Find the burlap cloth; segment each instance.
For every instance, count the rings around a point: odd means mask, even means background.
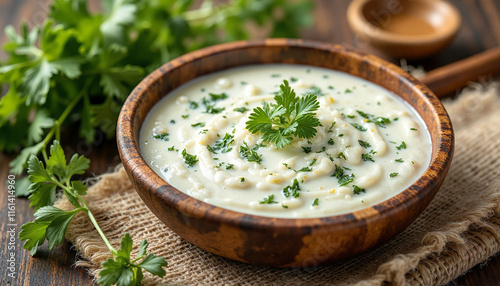
[[[445,182],[435,198],[422,215],[406,230],[383,246],[351,260],[329,266],[310,269],[278,269],[248,265],[211,254],[185,241],[170,230],[151,213],[136,193],[122,168],[118,168],[115,172],[104,175],[89,190],[86,198],[91,209],[112,244],[119,248],[120,238],[127,231],[133,236],[135,247],[132,254],[137,253],[140,240],[147,239],[150,244],[149,250],[168,260],[167,275],[162,279],[147,274],[143,280],[146,285],[351,285],[440,285],[449,282],[477,264],[483,262],[500,251],[500,158],[500,83],[490,83],[486,85],[479,84],[467,89],[456,100],[444,102],[450,114],[456,134],[456,149],[452,166]],[[79,215],[73,221],[65,237],[72,242],[83,258],[75,264],[88,267],[90,274],[97,276],[102,261],[111,255],[85,215]],[[67,209],[72,207],[66,200],[59,200],[56,206]]]

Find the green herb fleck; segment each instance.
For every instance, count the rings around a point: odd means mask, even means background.
[[[344,153],[343,152],[339,152],[341,153],[338,153],[337,157],[338,159],[342,159],[347,160],[347,159]]]
[[[288,198],[288,197],[293,196],[291,197],[296,198],[300,196],[300,195],[299,191],[301,190],[299,186],[299,183],[297,179],[294,179],[292,185],[289,185],[284,188],[282,193],[283,193],[284,196]]]
[[[205,125],[205,122],[197,122],[199,123],[191,124],[192,127],[205,127],[206,123]]]
[[[370,151],[368,152],[370,153],[366,153],[362,154],[362,157],[363,161],[368,161],[375,162],[373,158],[372,159],[372,155],[376,154],[376,151],[372,150]]]
[[[357,185],[353,185],[353,191],[354,195],[358,195],[362,193],[362,192],[365,193],[366,193],[365,189],[363,188],[358,187]]]
[[[394,161],[401,163],[402,163],[405,161],[401,158],[397,159]]]
[[[333,138],[330,138],[327,143],[330,145],[334,145],[335,143]]]
[[[167,132],[163,132],[165,133],[157,134],[153,135],[154,140],[155,139],[158,139],[164,141],[169,141],[169,136],[168,138],[169,134]]]
[[[275,196],[273,193],[272,195],[270,195],[265,198],[261,201],[259,201],[259,204],[274,204],[278,203],[278,202],[274,200]]]
[[[248,108],[244,107],[238,107],[240,108],[235,108],[232,110],[238,112],[243,113],[249,110]]]
[[[367,131],[367,128],[366,128],[359,124],[355,123],[352,123],[350,124],[358,130],[363,132]]]
[[[313,201],[312,206],[318,206],[319,204],[319,198],[315,198],[314,203]]]
[[[240,146],[240,150],[239,152],[243,159],[245,159],[249,162],[255,162],[259,164],[261,164],[262,159],[261,156],[256,151],[249,148],[246,142],[244,142],[243,145]]]
[[[200,106],[199,105],[198,103],[194,101],[190,101],[189,104],[189,108],[192,109],[196,109]]]
[[[192,155],[187,153],[186,149],[184,149],[181,154],[182,154],[183,158],[184,158],[184,162],[190,167],[194,166],[198,161],[197,156],[198,155]]]
[[[302,151],[307,154],[312,152],[312,147],[310,146],[306,146],[301,148],[304,150]]]
[[[189,114],[184,114],[186,115],[182,115],[180,116],[184,119],[187,119],[189,116]]]
[[[353,182],[354,178],[354,174],[349,175],[344,171],[349,170],[349,169],[345,167],[340,167],[336,165],[335,166],[335,171],[333,175],[332,173],[332,177],[336,177],[338,181],[339,185],[339,186],[343,186]]]
[[[403,140],[402,143],[398,146],[396,147],[398,151],[399,150],[406,149],[406,147],[407,147],[405,142]]]
[[[389,175],[392,179],[392,177],[395,177],[399,174],[396,172],[392,173]]]
[[[359,145],[363,147],[363,148],[367,148],[371,147],[371,144],[368,142],[360,140],[358,140]]]

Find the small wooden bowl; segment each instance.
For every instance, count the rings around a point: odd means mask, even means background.
[[[187,54],[165,64],[145,78],[133,91],[124,104],[118,120],[117,139],[121,160],[139,195],[154,214],[170,228],[186,240],[212,253],[247,263],[283,267],[308,267],[331,263],[352,257],[382,244],[406,228],[428,205],[440,187],[450,166],[454,145],[454,136],[449,118],[441,103],[427,87],[397,67],[374,56],[353,51],[341,46],[297,40],[274,39],[262,41],[230,43],[211,47]],[[424,120],[432,139],[432,159],[426,171],[413,185],[392,198],[373,206],[343,215],[305,219],[288,219],[264,217],[239,213],[211,205],[191,197],[169,185],[154,172],[143,159],[139,147],[139,137],[141,126],[152,107],[170,91],[191,80],[202,75],[237,66],[261,63],[286,63],[312,65],[346,72],[373,82],[394,92],[415,108]]]
[[[452,41],[459,29],[461,21],[460,13],[450,2],[441,0],[401,0],[397,1],[385,0],[355,0],[350,3],[347,12],[347,17],[349,25],[359,38],[360,42],[365,42],[391,56],[409,59],[423,58],[437,53]]]

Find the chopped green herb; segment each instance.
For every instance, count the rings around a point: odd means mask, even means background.
[[[241,85],[245,85],[248,83],[245,81],[241,81],[240,83]]]
[[[224,93],[217,94],[213,93],[209,93],[209,95],[212,101],[222,100],[228,98],[228,95],[227,94],[223,92]]]
[[[327,129],[327,133],[332,133],[333,131],[333,127],[335,126],[336,122],[332,122],[332,123],[328,130]]]
[[[282,207],[286,209],[290,208],[286,205],[282,204]]]
[[[231,145],[234,141],[234,136],[228,133],[226,133],[223,138],[217,140],[214,146],[214,150],[221,150],[221,153],[226,153],[232,150],[232,147],[230,147],[230,143]]]
[[[321,76],[325,79],[330,78],[328,77],[330,76],[326,75]]]
[[[235,108],[232,110],[238,112],[243,113],[249,110],[248,108],[244,107],[238,107],[240,108]]]
[[[366,128],[359,124],[355,123],[352,123],[350,124],[358,130],[363,132],[368,130],[366,129],[368,128]]]
[[[344,171],[349,170],[349,169],[345,167],[340,167],[336,165],[335,166],[335,171],[333,175],[332,173],[332,177],[336,177],[338,181],[339,185],[339,186],[343,186],[353,182],[354,178],[354,174],[349,175]]]
[[[353,185],[353,191],[354,195],[358,195],[362,193],[362,192],[365,193],[366,193],[365,189],[363,188],[361,188],[355,185]]]
[[[315,198],[314,203],[313,201],[312,206],[318,206],[319,204],[319,198]]]
[[[249,148],[246,142],[244,142],[243,145],[240,146],[240,150],[239,152],[243,159],[245,159],[249,162],[255,162],[259,164],[261,164],[262,159],[261,156],[256,151]]]
[[[172,146],[167,149],[169,151],[175,151],[175,146]]]
[[[298,80],[298,78],[292,77],[290,79],[291,82],[297,82]]]
[[[234,164],[228,163],[226,165],[226,170],[229,170],[234,168]]]
[[[192,127],[205,127],[206,123],[205,125],[205,122],[197,122],[199,123],[191,124]]]
[[[153,135],[154,140],[155,139],[158,139],[164,141],[169,141],[169,136],[168,138],[169,134],[165,132],[164,133],[158,134]]]
[[[374,162],[374,158],[373,160],[372,155],[376,154],[376,151],[372,150],[370,151],[368,152],[370,153],[366,153],[362,154],[362,157],[363,161],[369,161]]]
[[[272,195],[270,195],[265,198],[261,201],[259,201],[259,204],[274,204],[278,203],[278,202],[274,200],[275,196],[273,193]]]
[[[313,86],[305,92],[304,91],[303,95],[313,94],[317,96],[323,96],[324,94],[319,87],[315,86]]]
[[[170,122],[171,124],[175,124],[176,122],[173,118]]]
[[[398,146],[396,147],[398,151],[399,150],[406,149],[406,147],[407,147],[405,142],[403,140],[402,143]]]
[[[344,136],[344,134],[340,134],[337,136],[342,137]]]
[[[329,84],[328,89],[333,90],[334,88],[331,84],[330,86]]]
[[[310,146],[304,146],[306,147],[302,147],[302,148],[304,152],[305,153],[307,154],[312,152],[312,147]]]
[[[337,157],[338,159],[342,159],[346,160],[347,159],[344,153],[343,152],[339,152],[341,153],[338,153]]]
[[[395,177],[399,174],[396,172],[392,173],[389,175],[392,179],[392,177]]]
[[[346,93],[352,93],[352,90],[348,88],[346,89],[345,89],[344,93],[348,94]]]
[[[215,105],[206,105],[206,108],[205,113],[212,114],[218,114],[225,110],[225,108],[224,107],[220,108],[215,107]]]
[[[186,115],[181,115],[182,118],[185,119],[189,117],[189,114],[184,114]]]
[[[245,178],[243,177],[241,177],[240,180],[240,182],[245,182]]]
[[[214,148],[209,145],[206,145],[207,148],[209,152],[213,153],[214,154],[218,154]]]
[[[281,76],[280,74],[272,74],[271,77],[273,78],[277,78]]]
[[[198,155],[192,155],[187,153],[186,149],[183,149],[182,153],[181,153],[184,159],[184,162],[190,167],[194,166],[198,161],[197,156]]]
[[[418,131],[417,130],[416,128],[410,128],[410,130],[414,131]]]
[[[189,104],[189,108],[192,109],[196,109],[200,106],[199,105],[198,103],[194,101],[190,101]]]
[[[405,161],[401,158],[397,159],[394,161],[401,163],[402,163]]]
[[[308,67],[306,70],[306,73],[310,73],[311,71],[310,67],[309,69]]]
[[[368,142],[360,140],[358,140],[359,145],[363,147],[363,148],[367,148],[371,147],[371,144]]]
[[[334,145],[335,143],[333,138],[330,138],[327,143],[330,145]]]
[[[200,134],[206,134],[208,131],[208,129],[203,129],[203,130],[198,133]]]
[[[291,197],[296,198],[300,196],[300,195],[299,191],[301,190],[297,179],[294,179],[292,185],[289,185],[284,188],[282,193],[283,193],[284,196],[288,198],[288,197],[293,196]]]

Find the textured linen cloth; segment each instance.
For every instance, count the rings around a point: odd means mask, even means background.
[[[456,147],[452,166],[442,187],[432,202],[419,218],[403,232],[384,245],[353,259],[328,266],[306,269],[281,269],[248,265],[211,254],[185,241],[159,221],[141,200],[132,186],[123,168],[117,167],[116,171],[99,177],[89,190],[86,199],[99,224],[113,245],[119,248],[121,236],[128,231],[134,239],[133,255],[137,254],[139,242],[146,238],[150,244],[149,251],[165,258],[169,264],[166,268],[167,274],[163,279],[146,274],[143,281],[144,285],[387,285],[442,285],[461,275],[476,264],[483,262],[500,251],[500,111],[500,85],[497,81],[486,84],[476,84],[464,90],[457,99],[444,102],[453,122],[456,138]],[[77,264],[88,268],[91,275],[97,277],[102,262],[111,255],[86,216],[80,213],[70,225],[66,237],[80,253],[82,258]],[[64,198],[55,203],[58,208],[69,209],[73,208]]]

